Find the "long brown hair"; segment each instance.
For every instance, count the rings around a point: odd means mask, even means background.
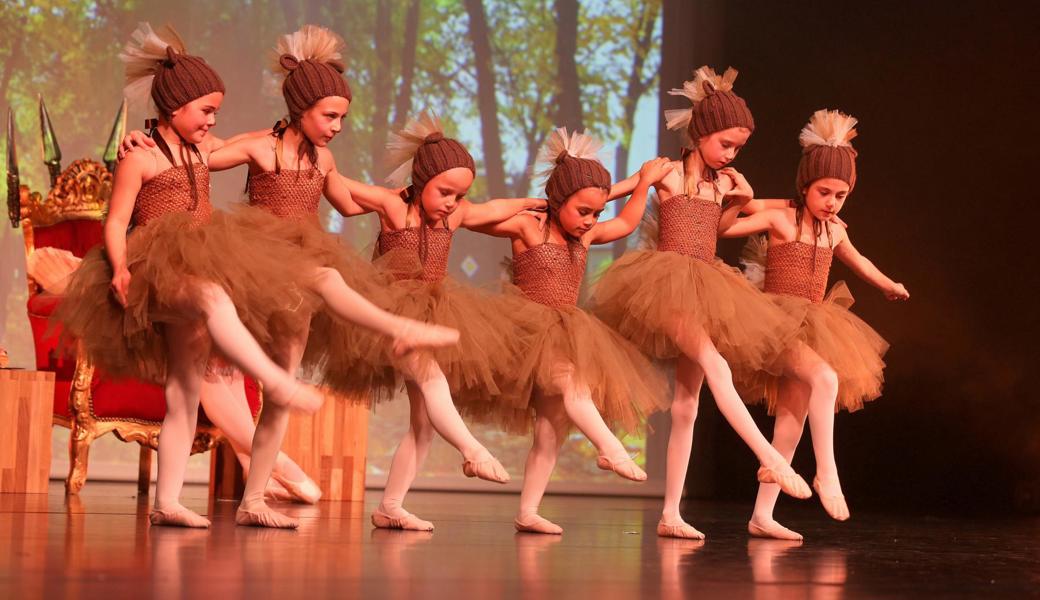
[[[810,213],[808,217],[812,219],[813,249],[813,272],[815,272],[818,243],[818,239],[822,233],[826,232],[829,250],[833,248],[833,241],[830,224],[819,220]],[[800,241],[802,229],[802,221],[806,214],[807,207],[805,190],[797,189],[794,200],[797,234],[796,241]],[[810,182],[807,186],[811,186],[815,182]]]
[[[187,142],[175,128],[171,127],[178,138],[180,145],[178,155],[185,168],[189,184],[189,190],[192,201],[191,210],[195,210],[199,203],[198,187],[194,171],[194,165],[192,161],[192,154],[196,157],[200,164],[205,164],[201,154],[196,145]],[[168,144],[158,131],[159,119],[148,119],[145,124],[149,137],[155,141],[156,145],[173,167],[178,165]],[[163,114],[164,122],[168,124],[171,116]]]

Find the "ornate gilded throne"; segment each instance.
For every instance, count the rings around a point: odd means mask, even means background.
[[[138,478],[139,491],[147,495],[151,468],[151,450],[157,448],[159,428],[165,414],[163,390],[160,386],[140,381],[110,378],[81,353],[65,354],[58,348],[59,326],[49,320],[62,298],[44,290],[27,274],[28,292],[27,308],[35,347],[37,369],[56,372],[53,423],[71,429],[69,448],[70,469],[66,482],[66,494],[77,494],[85,483],[90,446],[95,439],[110,432],[124,442],[137,442],[141,447]],[[18,163],[15,148],[13,113],[8,113],[7,156],[8,209],[12,227],[22,227],[27,259],[37,248],[50,247],[66,250],[79,257],[103,241],[103,220],[112,189],[116,152],[125,127],[126,105],[125,100],[117,114],[104,155],[104,164],[88,159],[78,159],[62,171],[60,165],[61,153],[42,97],[39,104],[44,161],[49,171],[52,186],[45,197],[19,184]],[[212,425],[200,409],[199,425],[192,449],[193,454],[214,449],[222,439],[220,431]],[[254,419],[260,408],[260,395],[257,384],[246,378],[246,392]],[[227,475],[227,455],[219,468],[214,461],[214,473],[220,469]]]

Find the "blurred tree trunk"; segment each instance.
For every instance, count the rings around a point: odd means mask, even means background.
[[[555,7],[557,26],[556,34],[557,80],[558,95],[556,99],[558,108],[556,126],[566,127],[571,131],[583,131],[584,127],[579,78],[576,62],[579,5],[578,0],[555,0]]]
[[[501,138],[498,121],[498,111],[496,93],[496,87],[488,25],[484,6],[482,0],[465,0],[465,5],[469,18],[469,36],[473,47],[478,93],[477,101],[481,124],[483,152],[487,182],[487,191],[489,199],[503,197],[507,194]]]
[[[656,21],[661,8],[657,2],[647,2],[640,5],[638,22],[633,31],[632,48],[633,58],[626,86],[626,92],[622,99],[622,135],[615,152],[615,176],[619,181],[628,175],[628,167],[635,113],[640,99],[655,81],[656,73],[644,79],[643,71],[652,40]],[[627,238],[622,238],[612,243],[612,253],[615,259],[620,257],[627,248]]]
[[[287,30],[294,30],[302,25],[300,17],[300,8],[298,0],[281,0],[281,4],[286,24]]]
[[[392,46],[393,42],[391,12],[392,0],[378,0],[373,33],[377,62],[376,67],[372,73],[373,91],[372,133],[369,150],[371,163],[370,173],[373,178],[381,178],[384,170],[382,159],[388,131],[388,120],[391,102],[392,86]]]
[[[405,26],[404,43],[401,60],[401,79],[394,107],[393,128],[398,130],[405,124],[412,110],[412,84],[415,72],[421,5],[421,0],[411,0],[406,17]]]

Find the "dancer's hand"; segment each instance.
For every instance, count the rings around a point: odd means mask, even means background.
[[[902,283],[895,283],[888,289],[884,291],[885,295],[888,300],[908,300],[910,296],[908,291]]]
[[[119,160],[124,159],[126,155],[132,152],[138,147],[147,148],[156,147],[156,142],[144,132],[139,130],[133,130],[125,135],[123,139],[117,154]]]
[[[640,181],[647,184],[654,184],[660,182],[666,175],[672,171],[672,165],[668,158],[659,157],[645,162],[640,169],[639,176]]]
[[[125,309],[128,304],[127,296],[131,278],[130,272],[125,267],[115,273],[111,282],[111,289],[117,300]]]
[[[535,219],[538,223],[538,231],[544,231],[548,221],[548,213],[544,210],[528,209],[518,214],[522,214],[527,215]]]
[[[738,171],[730,166],[719,170],[719,174],[729,177],[732,182],[732,188],[724,196],[724,201],[729,202],[737,202],[741,204],[746,204],[754,198],[754,193],[752,188],[744,176]]]

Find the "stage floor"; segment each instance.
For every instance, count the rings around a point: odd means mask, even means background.
[[[511,521],[518,497],[510,494],[412,493],[407,508],[437,524],[434,534],[373,530],[367,518],[379,495],[370,491],[363,502],[284,507],[303,521],[298,532],[235,527],[233,502],[207,507],[205,486],[188,487],[185,504],[213,518],[211,531],[148,527],[146,503],[138,501],[133,484],[89,483],[79,497],[66,502],[60,484],[53,483],[49,495],[0,494],[0,598],[268,598],[593,598],[746,598],[1023,597],[1040,595],[1040,519],[955,519],[855,513],[845,525],[829,521],[817,504],[784,503],[785,523],[807,535],[804,543],[750,539],[744,531],[748,505],[697,502],[685,507],[693,523],[709,535],[707,542],[661,539],[654,534],[660,501],[647,499],[557,496],[546,499],[543,513],[566,528],[563,537],[513,533]]]

